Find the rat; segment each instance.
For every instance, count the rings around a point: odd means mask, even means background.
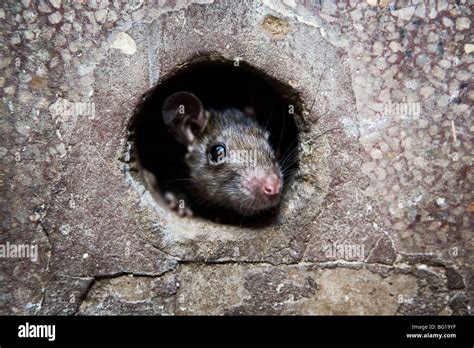
[[[275,152],[269,141],[270,133],[258,123],[251,109],[226,108],[221,110],[205,109],[200,99],[192,93],[181,91],[171,95],[163,102],[162,115],[165,125],[176,140],[187,148],[184,161],[189,171],[189,194],[209,208],[222,207],[242,216],[254,216],[277,206],[281,200],[283,184],[283,174]],[[173,193],[166,192],[164,197],[169,206],[180,215],[192,216],[192,211],[184,204],[179,204]]]

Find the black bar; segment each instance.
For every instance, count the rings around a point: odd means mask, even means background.
[[[352,316],[312,317],[132,317],[119,316],[109,317],[90,317],[76,316],[72,317],[34,316],[2,316],[0,320],[0,348],[18,345],[30,345],[89,344],[110,345],[129,344],[133,346],[148,344],[159,346],[182,344],[195,346],[201,344],[280,344],[294,346],[305,344],[310,346],[331,345],[355,345],[380,344],[427,346],[472,347],[474,342],[472,317],[452,316],[448,317],[430,316],[417,317],[385,316],[356,317]],[[55,340],[50,342],[47,337],[40,338],[19,337],[20,325],[23,325],[23,335],[26,331],[26,322],[31,330],[31,325],[55,325]],[[406,334],[434,335],[455,334],[456,337],[435,337],[408,338]]]

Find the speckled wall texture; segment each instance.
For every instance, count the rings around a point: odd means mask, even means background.
[[[473,301],[473,218],[474,208],[472,162],[474,37],[472,27],[472,7],[467,0],[453,1],[283,1],[21,0],[7,0],[0,3],[0,135],[1,200],[0,269],[0,314],[403,314],[470,314]],[[134,166],[127,130],[140,96],[178,66],[204,51],[232,60],[241,59],[299,91],[304,104],[296,120],[301,136],[299,147],[300,169],[284,200],[275,223],[260,230],[228,226],[192,218],[180,218],[154,199]],[[318,138],[323,131],[335,127],[339,129]]]

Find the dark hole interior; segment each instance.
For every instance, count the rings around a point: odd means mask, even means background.
[[[269,141],[277,153],[277,158],[294,153],[296,158],[286,171],[283,193],[298,165],[297,160],[298,132],[293,116],[301,110],[298,95],[292,88],[281,83],[241,61],[238,67],[231,61],[212,61],[201,57],[160,82],[143,97],[142,102],[138,105],[130,128],[132,140],[134,141],[134,155],[139,167],[153,173],[156,178],[156,186],[149,189],[155,190],[161,194],[168,191],[179,195],[187,191],[189,174],[183,159],[187,149],[175,140],[166,128],[161,115],[161,108],[167,97],[178,91],[186,91],[195,94],[202,102],[205,109],[213,108],[219,110],[230,107],[234,107],[242,110],[246,107],[251,107],[255,110],[258,123],[268,129],[271,135]],[[237,225],[260,226],[271,224],[277,213],[278,207],[257,216],[249,217],[239,216],[223,207],[209,209],[201,208],[198,202],[187,199],[186,204],[190,204],[194,215],[210,219],[217,222]]]

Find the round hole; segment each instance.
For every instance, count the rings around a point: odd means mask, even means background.
[[[262,191],[267,197],[280,193],[280,201],[285,199],[285,189],[298,167],[297,153],[298,145],[298,132],[294,117],[301,111],[301,103],[295,90],[242,61],[233,61],[207,56],[199,56],[163,79],[143,96],[142,102],[138,105],[130,127],[131,140],[134,145],[134,158],[148,188],[161,203],[166,203],[170,192],[175,199],[174,204],[182,205],[186,208],[190,207],[195,217],[199,217],[226,224],[259,226],[271,224],[278,214],[279,205],[273,206],[260,212],[248,214],[231,207],[224,196],[217,203],[215,199],[209,203],[208,197],[193,194],[193,183],[190,179],[190,168],[185,159],[188,150],[166,126],[162,116],[162,107],[169,96],[182,91],[194,94],[201,102],[205,110],[211,110],[215,113],[220,113],[221,117],[226,117],[226,110],[238,110],[244,113],[246,117],[255,119],[259,128],[269,131],[268,141],[282,170],[283,188],[267,179],[262,184]],[[230,171],[226,172],[225,166],[214,165],[209,171],[200,171],[205,175],[233,175]],[[213,156],[224,156],[225,150],[221,143],[216,143],[210,150]],[[229,185],[221,189],[232,189],[238,192],[244,189],[238,185]],[[235,137],[241,136],[237,131]],[[210,161],[208,157],[202,161]],[[229,176],[229,182],[233,182]]]

